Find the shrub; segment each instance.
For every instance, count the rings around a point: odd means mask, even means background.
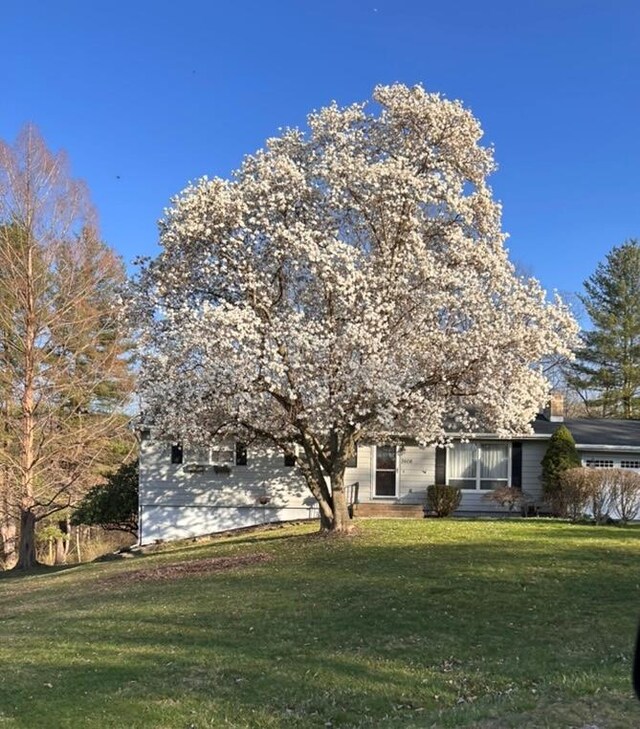
[[[581,466],[581,460],[576,448],[575,442],[567,426],[560,425],[551,437],[544,457],[542,461],[542,481],[545,500],[549,502],[554,512],[559,515],[564,515],[564,507],[562,498],[560,477],[563,472]]]
[[[558,474],[558,488],[553,495],[553,506],[556,513],[561,516],[568,516],[571,520],[576,521],[582,518],[594,493],[594,481],[602,479],[599,472],[590,468],[577,467],[569,469]]]
[[[589,496],[593,518],[598,525],[606,522],[609,516],[609,511],[611,504],[611,469],[590,469],[593,474],[589,484]],[[617,471],[621,469],[613,469]]]
[[[531,504],[533,500],[531,496],[518,488],[505,486],[497,488],[492,491],[486,493],[482,498],[487,501],[492,501],[504,507],[507,507],[510,513],[515,509],[523,510],[527,504]]]
[[[612,469],[607,471],[611,496],[611,503],[615,508],[622,523],[625,523],[636,518],[640,509],[640,474],[624,469]]]
[[[447,485],[439,485],[430,485],[427,489],[427,505],[429,512],[431,512],[437,517],[445,517],[450,515],[457,509],[460,504],[462,495],[459,489],[453,486]]]
[[[136,535],[138,526],[137,520],[138,512],[138,461],[121,464],[118,470],[106,477],[106,484],[93,487],[76,507],[71,520],[73,525],[97,525],[107,530],[121,530]]]

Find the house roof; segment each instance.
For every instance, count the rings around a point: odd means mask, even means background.
[[[570,431],[576,443],[582,446],[639,447],[640,447],[640,420],[588,419],[566,419],[562,422],[552,422],[542,416],[532,423],[535,435],[542,436],[551,436],[560,425],[564,424]]]

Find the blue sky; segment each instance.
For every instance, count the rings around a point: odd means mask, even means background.
[[[5,2],[3,6],[0,34],[0,138],[13,139],[23,122],[35,122],[51,147],[68,151],[74,174],[87,180],[100,213],[103,237],[127,259],[156,253],[156,223],[171,196],[202,174],[226,176],[281,126],[303,125],[307,112],[334,99],[343,104],[367,99],[376,83],[421,83],[429,90],[463,100],[483,123],[486,142],[494,145],[500,168],[491,183],[504,208],[504,224],[512,256],[551,289],[575,292],[611,247],[640,233],[640,4],[634,0],[459,1],[452,4],[416,0],[220,2],[118,0]]]

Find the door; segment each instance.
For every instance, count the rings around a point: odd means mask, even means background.
[[[395,497],[397,494],[397,483],[396,450],[396,446],[376,446],[375,471],[375,476],[374,497]]]

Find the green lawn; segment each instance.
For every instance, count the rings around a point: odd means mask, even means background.
[[[588,727],[640,727],[640,707],[630,690],[632,647],[640,611],[640,528],[576,526],[550,521],[500,521],[374,520],[359,522],[360,534],[354,538],[324,539],[312,535],[312,526],[294,526],[181,546],[131,560],[78,566],[57,572],[0,578],[0,729],[12,727],[168,727],[180,729],[214,727]],[[161,570],[175,562],[264,554],[260,560],[222,571],[168,576]]]

